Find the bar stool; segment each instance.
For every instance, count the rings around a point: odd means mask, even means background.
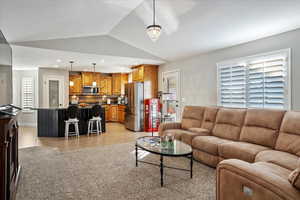
[[[78,125],[79,121],[77,118],[78,111],[78,107],[73,105],[72,105],[68,107],[67,111],[68,117],[69,119],[65,121],[65,137],[67,140],[69,136],[75,136],[79,137],[79,129]],[[69,129],[70,125],[74,125],[75,131],[76,132],[70,132]]]
[[[102,133],[102,131],[101,120],[102,120],[100,116],[101,112],[101,106],[99,105],[94,105],[92,108],[92,118],[89,120],[88,125],[88,132],[87,134],[88,136],[93,133],[97,133],[98,136],[100,134],[98,133]],[[96,130],[94,129],[94,125],[96,125]]]

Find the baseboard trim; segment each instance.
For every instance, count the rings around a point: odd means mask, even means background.
[[[37,124],[35,123],[19,123],[19,126],[30,127],[37,127]]]

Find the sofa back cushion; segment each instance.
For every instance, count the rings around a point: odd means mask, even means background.
[[[275,149],[278,150],[283,151],[294,154],[295,155],[300,156],[300,112],[288,111],[285,115],[282,122],[278,138],[276,144]]]
[[[242,141],[251,143],[261,145],[268,147],[274,148],[280,127],[285,111],[280,110],[262,109],[248,109],[246,115],[244,125],[241,132],[240,139]]]
[[[246,109],[236,109],[220,108],[217,114],[216,121],[216,123],[213,129],[212,135],[213,135],[226,139],[234,140],[238,140],[240,135],[241,128],[243,124],[246,111],[244,110]]]
[[[200,128],[202,122],[205,109],[205,107],[195,106],[186,106],[184,109],[182,119],[182,128],[187,130],[190,128],[196,128],[196,127]]]
[[[202,128],[208,130],[210,132],[211,132],[213,128],[215,123],[218,110],[218,108],[216,107],[206,107],[204,114],[203,121],[201,127]]]

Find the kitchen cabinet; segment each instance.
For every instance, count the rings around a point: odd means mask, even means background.
[[[92,82],[94,81],[94,73],[92,72],[83,72],[81,73],[82,75],[82,85],[85,86],[92,86]]]
[[[74,81],[74,86],[69,86],[69,91],[70,95],[79,94],[83,93],[82,92],[82,88],[85,86],[91,86],[95,80],[99,89],[99,95],[103,96],[104,95],[109,96],[113,95],[117,96],[124,95],[125,93],[125,85],[128,81],[128,74],[116,73],[113,74],[109,73],[101,73],[95,72],[97,73],[89,72],[72,72],[69,76],[70,81]]]
[[[97,73],[96,71],[95,76],[95,80],[97,84],[97,86],[100,90],[101,79],[101,75],[102,77],[101,73]],[[99,96],[101,92],[102,91],[99,91]]]
[[[156,65],[140,65],[132,67],[132,81],[135,82],[143,82],[144,84],[144,97],[145,99],[152,98],[157,98],[158,88],[158,66]]]
[[[103,105],[103,106],[105,110],[105,121],[116,122],[124,123],[125,119],[125,105]]]
[[[108,76],[104,75],[106,76],[101,76],[100,81],[100,95],[108,95],[106,96],[112,95],[112,77],[110,76]]]
[[[109,105],[103,105],[103,106],[105,110],[105,121],[109,121]]]
[[[144,67],[145,66],[141,65],[137,67],[135,67],[133,68],[132,75],[132,80],[135,82],[143,82],[144,80]]]
[[[70,95],[82,93],[82,80],[81,75],[80,73],[76,73],[74,74],[70,74],[69,77],[69,81],[73,81],[74,85],[69,87],[69,91]]]
[[[118,120],[120,123],[124,123],[125,121],[125,105],[118,105]]]
[[[125,95],[125,84],[128,83],[128,78],[129,78],[128,74],[121,74],[121,95]]]
[[[118,105],[110,105],[109,107],[108,116],[109,114],[108,121],[117,122],[118,120]]]
[[[112,74],[112,94],[117,96],[121,95],[121,74],[119,73],[115,73],[117,74]]]
[[[113,74],[112,77],[112,94],[117,96],[122,95],[126,94],[125,93],[125,84],[128,83],[128,74],[116,73],[118,74]]]

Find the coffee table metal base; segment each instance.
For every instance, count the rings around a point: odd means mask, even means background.
[[[146,151],[143,149],[139,149],[137,145],[135,145],[135,149],[136,163],[136,167],[138,167],[138,162],[148,164],[160,167],[161,183],[161,187],[163,187],[164,183],[164,168],[174,169],[177,170],[186,171],[190,172],[190,177],[192,180],[193,176],[193,155],[192,151],[189,155],[184,156],[180,156],[181,157],[186,157],[190,159],[190,169],[186,169],[173,167],[164,165],[163,160],[164,162],[164,156],[166,156],[168,155],[160,155],[160,164],[144,161],[138,159],[138,152],[139,150]],[[173,156],[169,156],[170,157],[175,157]],[[178,156],[176,156],[176,157],[180,157]]]

